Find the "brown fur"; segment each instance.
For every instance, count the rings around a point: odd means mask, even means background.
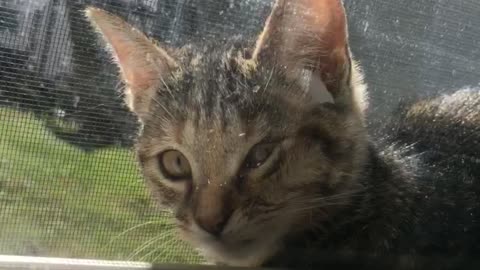
[[[302,8],[314,8],[304,18],[291,16],[292,9],[298,9],[289,1],[279,1],[254,49],[251,58],[244,56],[245,48],[232,47],[219,56],[219,62],[197,53],[188,46],[180,50],[163,49],[145,44],[148,39],[113,16],[94,8],[87,9],[88,16],[109,43],[128,87],[129,106],[140,118],[143,124],[142,133],[138,139],[137,152],[148,185],[161,204],[174,209],[187,239],[204,250],[207,256],[216,261],[234,265],[258,265],[280,248],[283,237],[293,231],[300,231],[309,226],[312,215],[328,217],[351,200],[346,196],[341,196],[325,208],[312,208],[309,203],[325,196],[352,192],[358,188],[355,181],[363,162],[366,140],[363,124],[363,113],[361,76],[356,75],[355,84],[350,76],[357,68],[350,63],[346,40],[345,23],[342,6],[336,1],[313,2],[305,0]],[[181,105],[185,108],[173,108],[163,99],[180,91],[182,80],[216,63],[222,65],[225,70],[218,74],[220,83],[228,79],[221,76],[232,76],[234,88],[254,88],[237,90],[251,93],[253,99],[248,98],[241,104],[220,100],[222,93],[212,88],[203,90],[219,96],[214,102],[224,102],[223,112],[203,112],[207,98],[193,92]],[[194,179],[178,183],[163,179],[159,171],[157,157],[166,148],[181,151],[189,161],[194,173]],[[252,147],[266,139],[279,142],[264,168],[245,172],[242,163]],[[308,87],[308,82],[313,75],[322,78],[335,103],[324,108],[320,100],[312,103]],[[217,241],[199,228],[197,224],[217,224],[226,214],[229,220],[222,233],[223,241]],[[302,36],[285,34],[286,22],[304,32]],[[144,57],[137,54],[136,46],[140,46]],[[166,56],[166,51],[174,52],[174,56]],[[299,78],[300,73],[311,77]],[[317,37],[313,39],[301,38],[308,36]],[[274,53],[283,51],[287,54]],[[308,81],[300,83],[299,79]]]
[[[418,222],[414,206],[424,202],[418,198],[420,187],[415,181],[415,159],[405,158],[403,152],[390,145],[378,152],[369,142],[364,120],[364,112],[367,104],[362,75],[349,50],[345,14],[340,0],[278,0],[254,48],[249,48],[243,39],[224,43],[190,45],[177,49],[159,47],[115,16],[94,8],[87,9],[87,15],[110,46],[126,85],[127,103],[143,124],[138,140],[136,151],[148,186],[159,203],[175,213],[181,235],[212,261],[229,265],[244,266],[262,265],[273,256],[288,253],[290,240],[304,239],[305,235],[316,235],[307,239],[323,247],[334,247],[342,250],[363,249],[378,254],[398,247],[402,232]],[[174,180],[168,178],[159,165],[161,153],[175,150],[187,159],[192,172],[191,179]],[[272,146],[267,158],[251,167],[249,161],[265,146]],[[421,109],[429,106],[420,104],[411,108],[409,115],[428,115]],[[476,117],[465,119],[476,122]]]

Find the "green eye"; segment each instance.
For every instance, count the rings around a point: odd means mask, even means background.
[[[245,163],[245,167],[249,169],[253,169],[257,168],[261,166],[266,162],[273,152],[276,147],[276,144],[270,143],[266,143],[262,144],[259,144],[253,147],[248,155],[246,160]]]
[[[163,174],[171,180],[185,180],[191,178],[191,168],[189,163],[187,159],[181,152],[174,150],[169,150],[164,152],[159,155],[159,166]]]

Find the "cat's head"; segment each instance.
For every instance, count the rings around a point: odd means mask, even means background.
[[[159,45],[117,17],[95,8],[87,8],[87,16],[104,38],[114,57],[126,86],[125,95],[128,106],[140,119],[142,126],[137,145],[137,154],[149,188],[161,205],[174,211],[180,234],[212,260],[232,265],[247,266],[258,265],[280,248],[283,240],[287,235],[318,226],[350,201],[349,192],[355,188],[357,173],[366,147],[363,122],[364,90],[360,74],[350,56],[344,9],[340,0],[279,0],[275,5],[257,42],[228,41],[184,47],[177,49]]]

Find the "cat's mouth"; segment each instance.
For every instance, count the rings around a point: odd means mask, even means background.
[[[265,241],[265,239],[255,238],[243,239],[239,239],[235,237],[223,236],[224,237],[211,238],[206,241],[202,241],[199,246],[200,251],[208,258],[212,258],[214,261],[224,263],[231,266],[246,266],[250,267],[257,266],[266,256],[263,254],[268,253],[273,249],[270,245],[269,241]]]
[[[251,246],[258,242],[258,239],[254,238],[255,237],[243,238],[236,237],[231,234],[223,234],[216,236],[214,236],[205,232],[201,231],[197,228],[192,228],[192,226],[188,226],[183,224],[178,224],[178,228],[179,228],[182,234],[188,238],[196,238],[202,242],[211,245],[227,247],[237,248],[241,248]]]
[[[194,246],[208,259],[215,262],[220,262],[232,266],[257,266],[271,255],[276,249],[279,237],[282,233],[276,229],[265,230],[267,229],[256,227],[255,233],[247,228],[243,227],[241,229],[233,230],[229,230],[217,236],[214,236],[206,232],[195,224],[177,224],[182,238]]]

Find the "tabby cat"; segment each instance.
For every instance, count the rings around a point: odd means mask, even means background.
[[[435,255],[467,256],[480,253],[480,183],[480,90],[465,90],[404,106],[382,130],[370,131],[365,119],[367,100],[361,70],[353,59],[349,48],[345,11],[341,0],[277,0],[258,39],[232,38],[225,42],[215,41],[175,48],[159,44],[114,15],[93,7],[86,9],[87,17],[101,34],[118,66],[125,86],[125,101],[141,122],[136,151],[147,185],[158,203],[174,212],[180,235],[213,263],[235,266],[283,266],[296,267],[313,266],[314,256],[334,252],[346,254],[426,256]]]

